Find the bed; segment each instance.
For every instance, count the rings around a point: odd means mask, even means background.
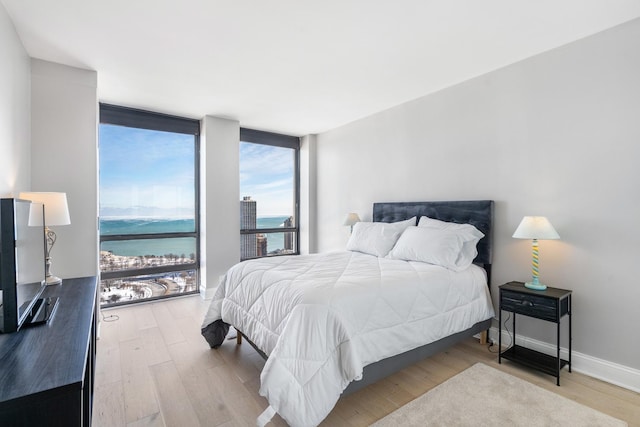
[[[264,258],[241,263],[230,269],[218,289],[203,323],[202,333],[213,349],[223,344],[230,323],[239,331],[238,342],[243,335],[267,361],[261,375],[260,394],[267,397],[270,405],[257,423],[264,423],[277,411],[290,425],[317,425],[327,416],[340,396],[351,393],[403,368],[443,350],[465,338],[487,330],[494,315],[487,286],[490,282],[493,201],[476,201],[375,203],[373,207],[373,223],[388,223],[390,228],[402,223],[413,223],[409,231],[421,232],[414,224],[423,217],[455,224],[471,224],[484,235],[473,247],[478,249],[472,265],[457,271],[428,263],[388,258],[400,243],[386,257],[363,253],[357,250],[288,257]],[[404,238],[409,232],[398,233]]]

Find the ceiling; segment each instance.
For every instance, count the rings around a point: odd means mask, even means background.
[[[97,71],[99,101],[196,118],[211,115],[239,120],[241,126],[296,135],[320,133],[581,38],[640,16],[640,0],[325,0],[75,0],[0,0],[9,14],[29,56]]]

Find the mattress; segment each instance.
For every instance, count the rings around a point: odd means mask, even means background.
[[[247,336],[269,356],[261,375],[260,394],[267,398],[271,408],[293,426],[317,425],[327,416],[348,384],[361,378],[364,366],[464,330],[479,322],[494,316],[484,270],[474,265],[461,272],[454,272],[432,264],[385,259],[356,252],[345,251],[310,255],[264,258],[239,263],[228,271],[216,292],[203,322],[203,334],[213,348],[221,344],[224,334],[213,333],[225,323],[233,325]]]

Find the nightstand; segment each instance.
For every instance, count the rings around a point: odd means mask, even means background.
[[[557,386],[560,386],[560,370],[567,365],[571,373],[571,291],[550,287],[543,291],[532,290],[525,287],[522,282],[512,282],[499,286],[499,363],[504,358],[557,377]],[[516,345],[516,314],[523,315],[556,323],[557,327],[557,342],[556,349],[557,353],[555,357],[540,352]],[[513,339],[512,344],[506,351],[501,351],[502,323],[502,311],[512,312]],[[564,316],[568,316],[568,361],[560,358],[560,330],[561,320]]]

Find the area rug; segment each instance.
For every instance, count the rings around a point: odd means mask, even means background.
[[[478,363],[441,384],[375,423],[374,427],[421,426],[586,426],[627,426],[626,422],[617,419],[486,365]]]

